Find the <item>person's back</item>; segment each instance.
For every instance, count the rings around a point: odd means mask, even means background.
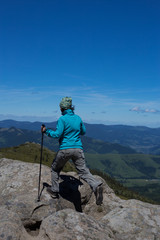
[[[64,130],[63,128],[63,133],[59,140],[60,146],[59,148],[61,149],[72,148],[78,148],[83,149],[81,140],[80,135],[84,135],[86,131],[85,127],[81,119],[78,115],[74,114],[73,110],[69,109],[67,109],[61,114],[63,114],[59,120],[63,122]]]
[[[59,145],[60,143],[59,149],[76,148],[78,148],[83,149],[81,140],[80,135],[84,135],[86,131],[85,127],[80,117],[74,113],[72,109],[67,109],[62,112],[62,116],[59,119],[57,123],[56,131],[52,131],[51,129],[46,129],[46,134],[51,137],[55,138],[59,138]]]
[[[85,156],[84,156],[82,143],[79,135],[84,135],[86,131],[85,127],[81,119],[78,115],[74,114],[72,103],[72,99],[67,97],[62,99],[60,103],[60,107],[62,114],[57,123],[56,131],[54,131],[43,126],[41,127],[41,131],[45,133],[50,137],[55,138],[59,138],[59,144],[60,142],[59,150],[52,164],[51,176],[52,180],[52,184],[51,188],[47,188],[47,192],[54,198],[59,198],[59,185],[58,181],[60,172],[63,168],[66,162],[71,158],[73,162],[80,177],[88,183],[94,192],[96,197],[96,204],[101,206],[103,199],[103,192],[102,181],[95,179],[86,166],[85,161]]]

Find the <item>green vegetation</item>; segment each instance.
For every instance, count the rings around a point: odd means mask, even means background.
[[[25,161],[23,162],[39,163],[40,157],[40,152],[41,148],[40,144],[31,143],[27,142],[29,143],[22,144],[18,146],[14,147],[6,148],[1,148],[0,151],[0,158],[4,158],[2,157],[18,160]],[[139,195],[139,194],[135,192],[130,190],[126,187],[125,187],[120,183],[116,180],[105,173],[106,172],[102,171],[96,169],[91,171],[93,174],[101,176],[113,190],[114,190],[115,194],[124,199],[136,199],[152,203],[156,203],[155,202]],[[50,167],[54,158],[56,154],[56,153],[44,147],[43,152],[43,158],[42,163]],[[76,171],[75,168],[71,162],[68,162],[65,166],[63,170],[64,171]],[[102,165],[100,165],[102,169],[103,170],[103,164],[101,163]],[[92,168],[95,168],[96,164],[96,160],[95,162],[95,166]],[[92,155],[95,156],[96,154]]]
[[[115,179],[111,177],[105,173],[98,170],[91,170],[92,174],[98,175],[102,177],[107,183],[110,188],[113,189],[116,195],[123,199],[135,199],[146,202],[154,204],[157,202],[152,200],[151,200],[148,195],[148,198],[141,195],[137,192],[134,190],[128,189],[128,188],[124,186],[119,182]]]
[[[160,156],[155,155],[139,154],[91,154],[87,153],[85,154],[87,162],[87,163],[90,168],[97,169],[102,171],[117,179],[160,179]]]
[[[160,188],[160,156],[155,155],[139,154],[90,154],[86,153],[86,158],[89,168],[95,169],[100,171],[106,173],[119,182],[129,189],[138,193],[141,195],[151,199],[156,203],[160,204],[160,194],[159,196]],[[127,198],[129,197],[127,192],[125,189],[125,193],[121,194],[123,195],[127,194]],[[120,195],[121,187],[117,188]],[[138,197],[133,197],[136,198]]]
[[[29,143],[22,144],[18,146],[14,147],[6,148],[1,148],[0,151],[0,158],[7,158],[15,160],[18,160],[26,162],[35,163],[39,163],[40,161],[41,145],[39,144],[31,143],[27,142]],[[46,165],[50,167],[51,167],[52,162],[55,157],[56,153],[44,147],[43,150],[42,164]],[[75,169],[73,165],[69,162],[65,165],[63,171],[75,171]]]
[[[119,180],[122,184],[128,188],[137,192],[140,192],[142,196],[144,196],[148,198],[150,198],[157,203],[160,204],[160,179],[126,179],[120,180],[119,178]]]

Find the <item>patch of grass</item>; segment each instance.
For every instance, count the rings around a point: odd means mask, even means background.
[[[1,148],[0,151],[0,157],[3,158],[7,158],[15,160],[19,160],[25,162],[35,163],[39,163],[40,161],[41,149],[41,145],[39,144],[27,142],[27,143],[19,145],[20,146],[5,148]],[[47,148],[43,147],[42,164],[47,165],[45,166],[51,167],[53,161],[57,153],[50,150]],[[65,165],[63,171],[75,171],[75,169],[73,165],[69,162]]]

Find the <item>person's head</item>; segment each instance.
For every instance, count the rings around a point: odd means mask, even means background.
[[[59,105],[62,112],[65,110],[70,109],[74,110],[74,107],[72,105],[72,98],[70,97],[66,97],[62,98],[62,99]]]

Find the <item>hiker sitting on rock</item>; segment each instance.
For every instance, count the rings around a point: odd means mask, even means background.
[[[103,199],[103,189],[101,181],[95,179],[86,166],[82,143],[81,140],[80,135],[85,135],[86,131],[85,127],[81,119],[78,115],[74,114],[74,108],[72,105],[72,98],[66,97],[61,100],[60,105],[62,116],[58,119],[56,130],[54,131],[45,127],[43,124],[41,127],[41,131],[50,137],[55,138],[59,138],[59,150],[52,164],[51,169],[51,176],[52,186],[47,188],[47,192],[51,195],[52,198],[59,198],[59,183],[58,181],[60,172],[68,160],[72,159],[73,162],[80,177],[88,183],[94,192],[96,197],[96,204],[101,206]]]

